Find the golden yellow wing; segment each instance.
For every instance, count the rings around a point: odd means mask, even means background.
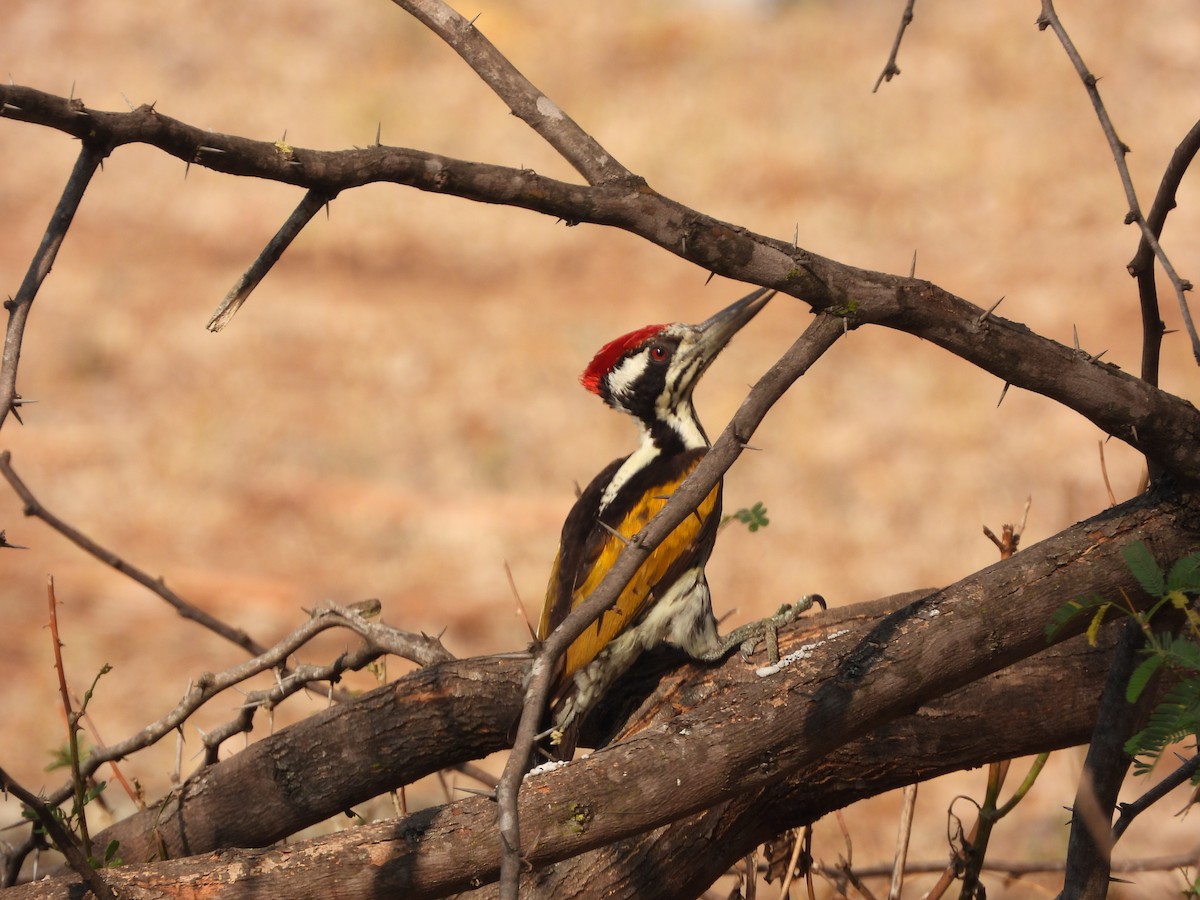
[[[663,506],[700,459],[701,454],[667,480],[646,489],[617,522],[608,523],[618,537],[595,521],[596,499],[588,496],[592,489],[584,493],[564,528],[564,539],[551,574],[545,606],[537,634],[542,640],[568,613],[591,595],[618,557],[627,539],[638,533]],[[693,514],[687,517],[647,558],[612,608],[575,640],[568,650],[560,684],[591,662],[611,640],[636,621],[648,603],[653,602],[655,589],[668,575],[672,579],[703,560],[711,547],[716,522],[710,519],[719,513],[720,485],[716,486]],[[576,569],[570,581],[564,580],[564,565]],[[571,523],[584,515],[590,516],[586,530],[581,522]]]

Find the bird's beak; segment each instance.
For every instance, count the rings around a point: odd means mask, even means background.
[[[774,289],[760,288],[717,313],[708,319],[694,327],[698,335],[696,342],[693,346],[693,352],[703,360],[702,369],[707,367],[734,335],[757,314],[776,293]]]

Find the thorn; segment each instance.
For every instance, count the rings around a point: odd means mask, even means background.
[[[715,275],[715,271],[710,271],[705,281],[704,285],[707,286]]]
[[[1079,355],[1081,351],[1078,334],[1077,326],[1073,324],[1073,335],[1074,349],[1076,354]]]
[[[597,523],[612,536],[621,541],[624,545],[628,546],[631,542],[631,540],[598,518]]]
[[[135,110],[134,104],[132,103],[124,92],[121,92],[121,95],[128,107],[131,112]]]
[[[742,450],[761,452],[762,448],[755,446],[749,444],[744,442],[739,441],[739,445]]]
[[[793,248],[798,249],[798,222],[794,223],[793,242]]]
[[[475,24],[482,14],[481,12],[475,15],[467,24],[471,27],[475,27]]]
[[[377,122],[377,130],[375,140],[375,146],[377,147],[381,146],[381,122]]]
[[[498,800],[496,791],[491,791],[455,785],[455,790],[484,797],[494,802]]]
[[[0,548],[19,549],[29,549],[29,547],[22,545],[17,545],[9,542],[6,538],[6,534],[4,530],[0,530]]]
[[[913,253],[910,267],[909,278],[914,278],[916,269],[917,257],[917,251],[918,250],[914,249]]]
[[[1001,405],[1011,384],[1010,382],[1006,381],[1002,389],[999,399],[997,403],[997,408]]]
[[[985,320],[989,318],[994,310],[996,309],[1005,298],[1003,294],[999,299],[983,312],[977,319],[977,324],[981,326],[984,324]]]
[[[6,111],[12,110],[18,112],[22,111],[22,108],[14,104],[8,102],[4,102],[0,107],[0,114]]]

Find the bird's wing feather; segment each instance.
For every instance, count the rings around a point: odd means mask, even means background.
[[[597,516],[600,495],[622,460],[617,461],[598,476],[580,498],[564,526],[562,542],[549,585],[547,600],[538,632],[542,640],[572,610],[596,589],[623,548],[625,541],[641,530],[666,502],[703,455],[703,450],[680,460],[681,465],[653,482],[630,483],[631,501],[617,496],[601,516]],[[720,510],[720,485],[713,489],[693,515],[688,516],[647,558],[612,608],[573,642],[568,650],[560,684],[591,661],[615,637],[636,621],[653,597],[655,587],[669,576],[669,581],[698,562],[703,563],[712,546]]]

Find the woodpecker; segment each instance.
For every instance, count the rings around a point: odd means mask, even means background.
[[[626,544],[661,508],[708,451],[709,442],[691,400],[694,386],[729,340],[763,308],[775,292],[759,289],[699,324],[648,325],[602,346],[579,380],[610,406],[633,417],[641,435],[636,451],[607,465],[582,492],[565,521],[536,636],[543,641],[563,619],[595,590]],[[720,639],[704,571],[720,523],[722,486],[719,482],[698,507],[648,556],[614,605],[570,645],[560,664],[550,702],[550,756],[570,760],[583,717],[642,652],[665,642],[698,660],[715,661],[744,640],[749,626]],[[780,624],[802,611],[803,601],[765,623]]]

